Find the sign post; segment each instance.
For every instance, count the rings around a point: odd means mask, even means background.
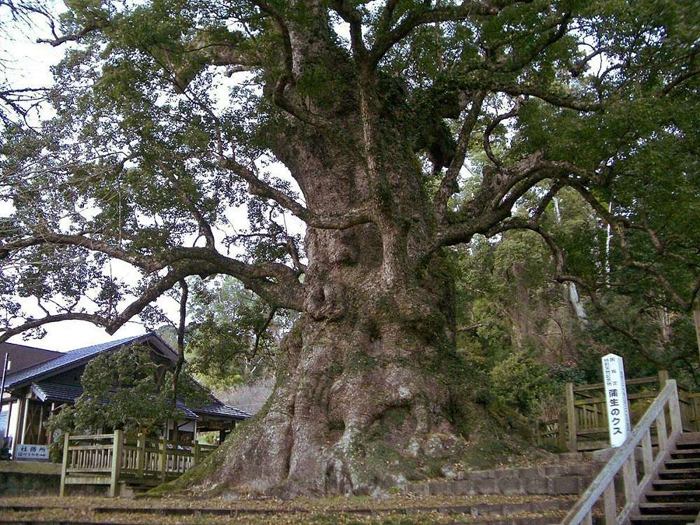
[[[603,373],[604,377],[606,405],[608,418],[610,445],[614,448],[621,446],[631,433],[631,426],[624,371],[624,367],[622,358],[613,354],[608,354],[602,358]]]

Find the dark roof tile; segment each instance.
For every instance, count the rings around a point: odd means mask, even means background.
[[[42,382],[38,383],[33,383],[31,387],[33,393],[44,402],[59,402],[74,403],[76,399],[82,395],[83,391],[82,387],[73,385],[69,385],[47,382]]]
[[[248,419],[252,415],[239,409],[222,404],[214,403],[206,406],[192,409],[196,414],[236,419]]]
[[[36,379],[78,366],[83,362],[88,361],[102,352],[127,344],[136,342],[150,337],[154,334],[144,334],[144,335],[128,337],[114,341],[81,348],[64,353],[53,359],[14,373],[7,375],[6,382],[6,388],[8,389],[19,386],[24,383],[28,383]]]

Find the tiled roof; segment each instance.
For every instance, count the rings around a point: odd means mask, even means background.
[[[201,418],[195,413],[180,400],[178,400],[176,404],[177,409],[188,419],[196,420]]]
[[[47,382],[42,382],[38,383],[33,383],[31,387],[33,393],[43,402],[59,402],[74,403],[76,399],[82,395],[83,391],[82,387],[73,385],[69,385]]]
[[[198,408],[193,408],[193,411],[198,414],[219,417],[238,419],[248,419],[252,415],[239,409],[222,404],[213,403],[213,404]]]
[[[8,373],[15,373],[36,365],[56,358],[62,355],[62,353],[50,350],[43,349],[25,345],[6,342],[0,344],[0,368],[4,362],[5,354],[8,354],[12,365],[8,369]]]
[[[143,335],[130,337],[77,349],[65,353],[53,359],[17,372],[12,374],[8,374],[6,380],[6,388],[10,389],[46,376],[55,374],[66,369],[73,368],[90,360],[102,352],[113,349],[126,344],[134,343],[153,336],[153,334],[145,334]]]
[[[83,391],[82,387],[74,385],[67,385],[43,381],[45,382],[32,383],[31,388],[33,393],[43,402],[63,402],[73,404],[82,395]],[[246,419],[252,416],[247,413],[226,405],[214,403],[201,408],[194,408],[187,406],[183,401],[177,400],[177,408],[185,418],[193,420],[202,419],[200,416],[207,417],[221,417],[229,419]]]

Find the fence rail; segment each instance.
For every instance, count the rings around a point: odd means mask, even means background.
[[[600,504],[606,525],[617,525],[627,523],[632,513],[638,510],[640,497],[645,493],[658,469],[668,457],[679,435],[683,432],[678,392],[675,380],[668,380],[663,390],[651,405],[634,429],[633,433],[616,452],[561,523],[563,525],[592,525],[594,507]],[[624,489],[621,494],[621,509],[618,513],[618,499],[615,486],[615,477],[621,470]],[[641,444],[642,471],[638,473],[636,451]],[[652,447],[651,431],[653,426],[657,429],[658,447]],[[666,418],[666,410],[670,416],[671,430],[669,435]]]
[[[535,438],[538,445],[551,444],[572,452],[596,450],[608,447],[608,424],[603,383],[584,385],[577,385],[566,383],[566,408],[555,418],[537,421],[535,429]],[[669,380],[668,372],[661,370],[657,376],[626,380],[632,425],[638,422],[644,412],[659,394]],[[684,431],[700,431],[700,393],[693,393],[682,386],[678,386],[679,403]],[[657,438],[653,435],[653,443]]]
[[[217,446],[195,443],[189,447],[169,440],[148,438],[142,434],[135,436],[124,435],[122,431],[117,430],[112,434],[86,435],[75,435],[65,434],[60,492],[61,497],[65,495],[66,485],[109,485],[109,494],[112,498],[117,495],[119,482],[127,482],[158,484],[179,476],[194,466],[215,450]]]

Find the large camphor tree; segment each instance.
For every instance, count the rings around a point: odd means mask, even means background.
[[[659,301],[690,312],[698,290],[698,13],[693,1],[643,0],[374,0],[153,0],[146,2],[72,0],[48,44],[67,46],[49,100],[56,114],[35,129],[7,124],[2,141],[0,196],[4,203],[0,244],[4,329],[0,341],[53,322],[76,319],[97,323],[112,334],[136,315],[157,320],[153,302],[190,276],[232,275],[274,307],[303,313],[282,345],[274,394],[258,418],[229,439],[209,465],[187,479],[202,486],[277,493],[367,493],[405,478],[415,461],[454,462],[470,442],[479,438],[478,411],[470,401],[468,375],[455,353],[454,250],[478,235],[494,237],[514,229],[535,231],[551,251],[558,281],[575,283],[596,308],[605,308],[600,289],[641,281]],[[596,217],[611,228],[612,247],[584,251],[567,237],[559,243],[550,205],[561,190],[574,191]],[[113,276],[125,263],[141,272],[138,284]],[[234,222],[233,208],[247,210],[249,226]],[[569,271],[569,254],[580,263],[578,275]],[[303,240],[291,224],[296,220],[305,224]],[[39,310],[24,312],[22,306],[38,302]]]

